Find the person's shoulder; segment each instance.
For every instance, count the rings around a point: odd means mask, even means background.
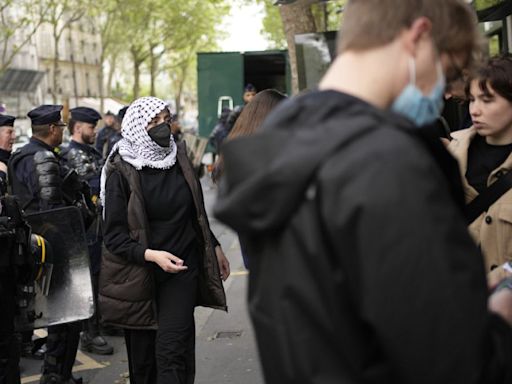
[[[414,132],[407,132],[407,130],[397,128],[390,124],[383,123],[383,126],[368,130],[357,139],[353,140],[334,154],[326,165],[331,168],[331,172],[343,174],[354,174],[354,170],[359,170],[355,174],[355,178],[366,178],[372,175],[385,180],[401,179],[405,175],[421,174],[425,175],[435,169],[435,162],[428,150],[415,135]]]
[[[17,164],[31,160],[31,159],[35,153],[42,150],[47,150],[40,146],[39,146],[32,142],[29,142],[12,153],[10,160],[10,164]]]

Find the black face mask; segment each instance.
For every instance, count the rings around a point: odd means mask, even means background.
[[[171,133],[169,124],[166,121],[152,128],[148,132],[148,134],[153,141],[162,147],[170,147],[170,139]]]

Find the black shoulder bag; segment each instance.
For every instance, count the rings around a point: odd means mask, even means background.
[[[488,187],[465,207],[465,217],[468,225],[474,221],[504,194],[512,188],[512,170],[498,179],[498,180]]]

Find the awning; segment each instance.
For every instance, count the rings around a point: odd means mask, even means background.
[[[508,16],[512,14],[512,0],[477,0],[472,3],[477,12],[479,22],[498,21],[504,19]]]
[[[20,69],[14,69],[10,68],[9,70],[8,68],[0,79],[0,92],[25,92],[30,93],[35,92],[45,73],[40,71]]]

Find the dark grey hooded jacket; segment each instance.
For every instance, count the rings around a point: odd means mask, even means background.
[[[237,231],[250,260],[249,304],[267,384],[312,383],[439,384],[504,383],[511,379],[509,366],[512,366],[511,330],[505,322],[487,312],[487,292],[482,259],[468,234],[453,188],[433,155],[432,146],[405,120],[389,112],[379,110],[352,96],[331,91],[312,93],[286,102],[274,111],[258,135],[229,142],[224,147],[225,170],[215,211],[217,217]]]

